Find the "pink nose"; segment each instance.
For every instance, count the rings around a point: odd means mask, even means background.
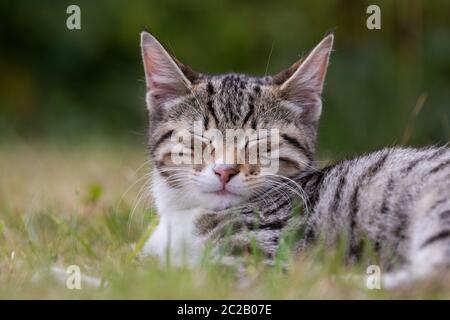
[[[235,166],[229,165],[219,164],[221,165],[217,165],[213,168],[214,172],[219,178],[223,185],[229,182],[231,178],[239,173],[239,171]]]

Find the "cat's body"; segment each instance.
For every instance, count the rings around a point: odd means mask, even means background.
[[[432,274],[438,270],[448,270],[450,261],[450,149],[446,147],[417,149],[409,148],[389,148],[320,169],[316,168],[313,160],[317,127],[322,105],[320,96],[333,40],[332,34],[328,36],[308,55],[277,76],[258,78],[235,74],[211,76],[197,74],[171,57],[152,36],[142,33],[142,45],[147,84],[147,101],[150,117],[149,146],[154,167],[152,192],[161,221],[144,247],[143,253],[157,255],[163,260],[169,259],[176,263],[195,263],[201,254],[203,245],[210,241],[218,246],[226,239],[229,248],[247,249],[253,237],[270,262],[277,250],[281,233],[288,231],[298,234],[294,250],[301,251],[321,237],[329,245],[333,245],[341,234],[347,235],[347,261],[353,261],[359,257],[364,238],[372,242],[383,267],[419,277]],[[276,150],[280,168],[275,172],[261,164],[243,164],[226,162],[218,150],[217,142],[198,135],[192,134],[192,145],[172,138],[175,131],[182,129],[192,132],[191,125],[199,121],[205,130],[214,129],[224,133],[227,129],[246,129],[277,128],[279,132],[279,143],[268,137],[256,139],[271,142],[271,151]],[[182,152],[192,159],[196,151],[192,146],[198,139],[202,150],[212,154],[212,158],[199,164],[175,164],[173,156]],[[296,196],[302,205],[301,214],[293,214],[293,200]],[[251,152],[249,140],[234,148]]]

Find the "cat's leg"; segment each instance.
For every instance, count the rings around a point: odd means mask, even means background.
[[[435,279],[439,280],[450,273],[450,203],[449,189],[435,190],[427,193],[416,202],[415,210],[416,214],[412,216],[410,232],[411,239],[407,256],[409,263],[403,268],[387,274],[383,278],[383,286],[388,289],[408,284],[418,280]]]
[[[197,234],[194,223],[196,217],[200,215],[203,211],[202,209],[192,209],[160,213],[160,219],[159,223],[144,245],[140,254],[141,257],[152,256],[156,257],[162,263],[177,266],[192,266],[198,264],[203,248],[203,241]]]
[[[450,196],[444,196],[444,197],[432,199],[429,207],[429,211],[416,220],[415,231],[411,243],[411,251],[410,255],[411,263],[411,271],[414,278],[421,279],[431,277],[439,277],[449,272],[450,268]]]

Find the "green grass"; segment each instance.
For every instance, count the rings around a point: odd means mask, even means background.
[[[61,146],[52,146],[35,143],[30,145],[0,146],[0,299],[30,298],[45,299],[107,298],[168,299],[176,298],[203,299],[272,299],[325,298],[329,299],[402,298],[450,298],[450,287],[445,285],[419,284],[415,287],[389,292],[382,290],[369,290],[359,281],[351,280],[352,276],[364,276],[367,265],[372,261],[369,253],[365,263],[351,267],[343,267],[343,250],[338,247],[332,251],[317,247],[295,259],[291,257],[289,272],[283,272],[278,268],[266,268],[257,262],[257,257],[247,256],[248,266],[247,271],[253,281],[244,287],[237,282],[231,269],[215,265],[206,260],[201,267],[194,269],[164,267],[151,260],[142,261],[137,258],[138,250],[157,221],[156,215],[140,196],[145,178],[140,180],[149,169],[141,166],[145,159],[145,150],[143,146],[112,145],[103,143]],[[64,283],[56,280],[48,274],[49,267],[56,265],[66,268],[74,264],[80,266],[83,275],[96,276],[107,282],[109,286],[91,287],[83,283],[81,290],[68,290]]]

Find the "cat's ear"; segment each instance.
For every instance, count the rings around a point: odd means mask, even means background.
[[[192,85],[192,81],[196,78],[197,74],[177,60],[171,56],[155,38],[147,32],[141,32],[141,45],[142,55],[145,72],[147,91],[147,104],[148,108],[162,108],[166,106],[176,99],[181,98],[189,93]]]
[[[334,34],[329,34],[306,56],[299,60],[286,70],[278,74],[273,77],[275,83],[279,85],[279,93],[282,99],[287,101],[293,107],[300,111],[303,119],[313,122],[319,120],[322,108],[321,95],[328,64],[329,56],[332,49]]]

